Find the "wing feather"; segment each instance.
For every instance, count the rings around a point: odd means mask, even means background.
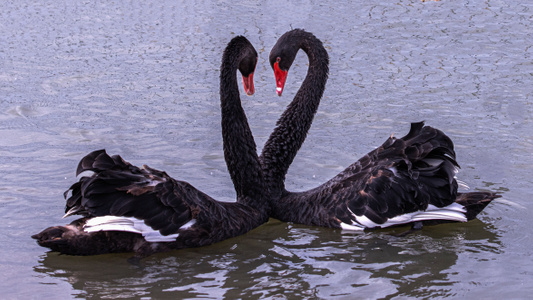
[[[224,206],[185,182],[174,180],[165,173],[148,167],[138,168],[125,161],[119,156],[110,157],[103,149],[91,153],[82,159],[78,167],[78,174],[87,171],[93,171],[93,175],[81,177],[65,194],[71,196],[67,199],[66,212],[81,214],[88,217],[98,217],[110,215],[120,217],[133,217],[143,221],[147,225],[165,235],[177,233],[184,224],[190,224],[201,211],[213,206],[223,210]]]
[[[459,166],[455,160],[455,154],[451,140],[440,131],[420,123],[414,123],[406,136],[398,139],[391,137],[382,145],[366,155],[328,183],[335,193],[332,211],[337,219],[346,224],[351,225],[355,223],[367,226],[378,226],[393,218],[395,222],[400,222],[402,215],[426,210],[431,205],[442,207],[452,204],[457,196],[457,183],[454,176]]]

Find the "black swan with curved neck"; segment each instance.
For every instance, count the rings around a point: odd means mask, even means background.
[[[389,227],[394,225],[411,224],[415,230],[426,224],[455,221],[464,222],[475,218],[498,195],[488,192],[458,193],[458,184],[455,178],[458,167],[452,141],[441,131],[420,123],[413,123],[408,134],[401,138],[390,137],[384,144],[364,156],[335,177],[318,187],[305,192],[290,192],[285,189],[284,182],[286,173],[296,154],[304,141],[320,102],[328,76],[328,55],[320,40],[310,33],[297,28],[284,34],[272,49],[269,60],[276,77],[277,93],[281,96],[289,69],[300,48],[309,56],[309,68],[305,79],[293,100],[277,122],[277,126],[266,143],[260,157],[266,182],[273,195],[271,202],[271,217],[290,222],[354,230]]]
[[[90,255],[119,252],[134,252],[138,259],[156,252],[182,248],[202,246],[243,234],[267,221],[269,213],[268,199],[254,141],[241,104],[236,76],[237,69],[242,73],[246,94],[254,94],[253,75],[257,61],[257,52],[246,38],[239,36],[232,39],[225,49],[222,61],[220,80],[220,92],[225,160],[237,193],[237,203],[218,202],[186,182],[173,179],[165,173],[145,166],[141,168],[132,165],[118,156],[110,156],[103,150],[92,152],[80,161],[77,172],[92,171],[92,176],[81,177],[65,194],[71,193],[66,206],[66,215],[79,214],[85,216],[68,225],[50,227],[32,236],[40,245],[65,254],[78,255]]]

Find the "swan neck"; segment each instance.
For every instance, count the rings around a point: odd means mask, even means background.
[[[265,207],[264,192],[264,185],[262,173],[257,154],[256,146],[244,111],[242,107],[238,88],[237,73],[239,63],[241,58],[233,53],[225,53],[221,69],[220,83],[221,119],[224,154],[228,170],[236,191],[238,202],[260,209]]]
[[[263,171],[267,184],[271,190],[273,198],[279,196],[285,189],[284,182],[286,174],[293,160],[303,143],[310,128],[324,91],[328,76],[329,62],[328,54],[320,41],[313,36],[302,40],[299,46],[307,55],[309,60],[309,65],[306,77],[294,98],[288,106],[278,121],[277,126],[266,143],[261,156]]]

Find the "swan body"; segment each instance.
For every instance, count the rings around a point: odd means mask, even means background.
[[[221,70],[220,85],[224,152],[229,171],[237,192],[237,203],[219,202],[198,190],[187,182],[175,180],[164,172],[146,166],[136,167],[125,161],[118,155],[110,156],[103,150],[93,151],[80,161],[76,175],[85,174],[65,192],[66,203],[66,216],[76,214],[84,216],[68,225],[50,227],[32,236],[40,245],[65,254],[78,255],[91,255],[118,252],[135,252],[136,257],[142,258],[153,253],[175,249],[202,246],[243,234],[267,221],[269,212],[268,201],[263,182],[262,173],[255,146],[240,100],[236,76],[237,69],[241,72],[246,93],[250,95],[254,93],[253,76],[257,60],[257,52],[245,37],[239,36],[231,40],[224,52]]]
[[[287,191],[284,184],[285,176],[292,161],[304,141],[320,102],[328,76],[328,55],[320,40],[310,33],[300,29],[295,29],[284,34],[270,52],[270,63],[275,75],[278,95],[282,94],[288,71],[299,49],[303,49],[309,58],[308,73],[296,95],[278,121],[277,126],[267,141],[260,157],[266,182],[273,195],[271,202],[271,216],[283,221],[312,225],[357,230],[412,224],[419,229],[422,225],[444,222],[464,222],[472,219],[498,195],[490,192],[458,193],[458,184],[455,175],[460,167],[456,161],[453,143],[443,132],[420,123],[413,123],[408,134],[401,138],[390,137],[384,144],[367,154],[333,178],[316,188],[299,193]]]

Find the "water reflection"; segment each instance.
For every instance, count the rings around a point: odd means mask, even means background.
[[[42,256],[34,271],[67,280],[77,292],[75,296],[89,299],[98,298],[160,298],[164,297],[185,298],[243,298],[256,299],[270,297],[278,299],[291,298],[328,298],[337,297],[385,299],[397,296],[414,297],[454,296],[452,286],[456,283],[449,277],[458,275],[451,269],[457,262],[459,253],[469,252],[482,261],[487,254],[501,252],[502,246],[495,229],[479,220],[464,224],[446,224],[426,228],[422,231],[403,237],[395,236],[408,228],[401,228],[368,232],[360,234],[328,229],[293,225],[271,220],[269,223],[245,235],[212,246],[195,249],[187,249],[153,256],[143,260],[139,266],[129,264],[126,260],[131,254],[107,255],[88,257],[61,256],[50,252]]]

